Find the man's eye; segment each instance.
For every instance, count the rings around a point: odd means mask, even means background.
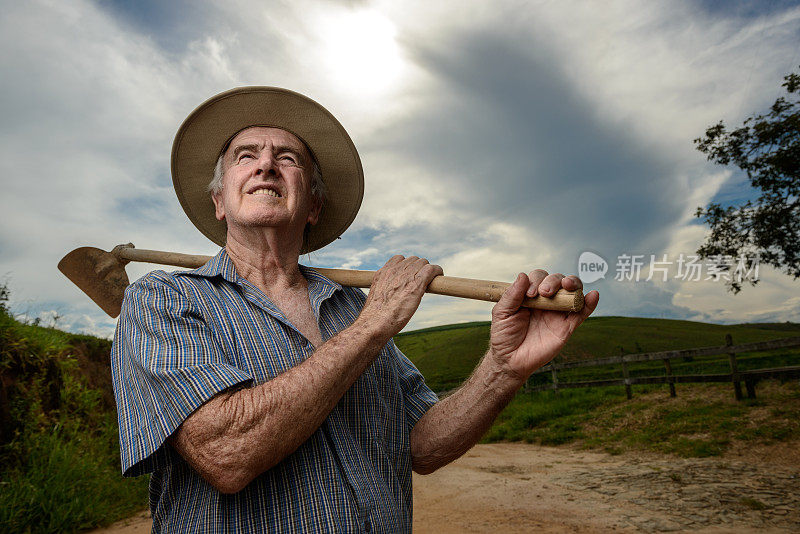
[[[296,164],[296,160],[293,156],[289,155],[283,155],[279,157],[279,160],[284,161],[291,163]]]
[[[241,162],[247,159],[254,159],[254,156],[251,154],[241,154],[239,157],[239,162]]]

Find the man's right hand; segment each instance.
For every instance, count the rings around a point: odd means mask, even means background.
[[[427,287],[436,276],[444,275],[441,266],[430,264],[426,259],[413,256],[406,258],[400,254],[389,259],[383,267],[376,272],[365,304],[359,318],[367,321],[388,339],[397,334],[408,323],[418,307]]]

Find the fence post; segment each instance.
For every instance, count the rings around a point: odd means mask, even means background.
[[[669,358],[665,358],[663,361],[666,369],[666,373],[667,381],[669,385],[670,395],[672,397],[676,397],[676,392],[673,374],[672,375],[671,363]]]
[[[728,354],[731,371],[731,378],[734,388],[734,392],[736,400],[742,400],[742,395],[741,384],[739,380],[738,366],[736,360],[736,356],[733,351]],[[733,345],[731,333],[725,335],[726,345],[731,346]],[[748,387],[748,393],[751,391]]]
[[[755,386],[755,380],[747,380],[746,378],[745,382],[747,393],[748,398],[751,399],[755,399],[756,397]]]
[[[625,387],[626,395],[628,400],[632,399],[632,391],[629,377],[629,373],[627,363],[623,360],[622,364],[622,368]]]
[[[558,382],[557,371],[555,362],[551,362],[552,384],[554,395],[558,395]]]

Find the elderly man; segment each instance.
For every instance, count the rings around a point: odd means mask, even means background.
[[[589,293],[582,313],[542,312],[519,307],[525,296],[552,295],[561,288],[579,290],[581,280],[538,270],[519,275],[493,310],[490,348],[470,378],[452,395],[439,401],[410,361],[394,346],[392,339],[410,320],[431,280],[443,270],[417,257],[394,256],[377,273],[369,294],[339,285],[298,262],[299,255],[330,243],[351,223],[360,205],[364,178],[355,148],[341,125],[320,105],[300,95],[276,88],[250,87],[225,92],[200,105],[180,127],[173,149],[173,179],[178,197],[194,225],[224,248],[204,266],[193,271],[153,272],[128,287],[114,342],[112,364],[119,415],[123,472],[127,477],[151,472],[150,491],[154,530],[161,532],[396,532],[412,530],[411,470],[428,474],[463,454],[477,441],[531,373],[550,360],[598,303],[597,292]],[[205,184],[214,168],[209,201]]]

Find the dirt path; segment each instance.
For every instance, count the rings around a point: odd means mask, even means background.
[[[741,460],[697,459],[677,459],[666,456],[630,454],[616,456],[567,448],[552,448],[520,444],[478,445],[454,464],[432,475],[415,479],[415,525],[420,533],[544,531],[549,532],[642,531],[649,532],[679,531],[738,532],[757,529],[762,532],[800,532],[800,466],[782,467],[766,463],[754,465]]]
[[[414,533],[511,532],[648,532],[685,531],[715,533],[764,532],[800,532],[800,452],[793,446],[788,451],[789,457],[776,464],[763,457],[755,464],[751,453],[748,459],[677,459],[658,455],[630,454],[616,456],[566,447],[552,448],[526,444],[504,444],[477,445],[459,460],[431,475],[414,477]],[[150,523],[146,513],[96,533],[137,534],[149,531]]]

